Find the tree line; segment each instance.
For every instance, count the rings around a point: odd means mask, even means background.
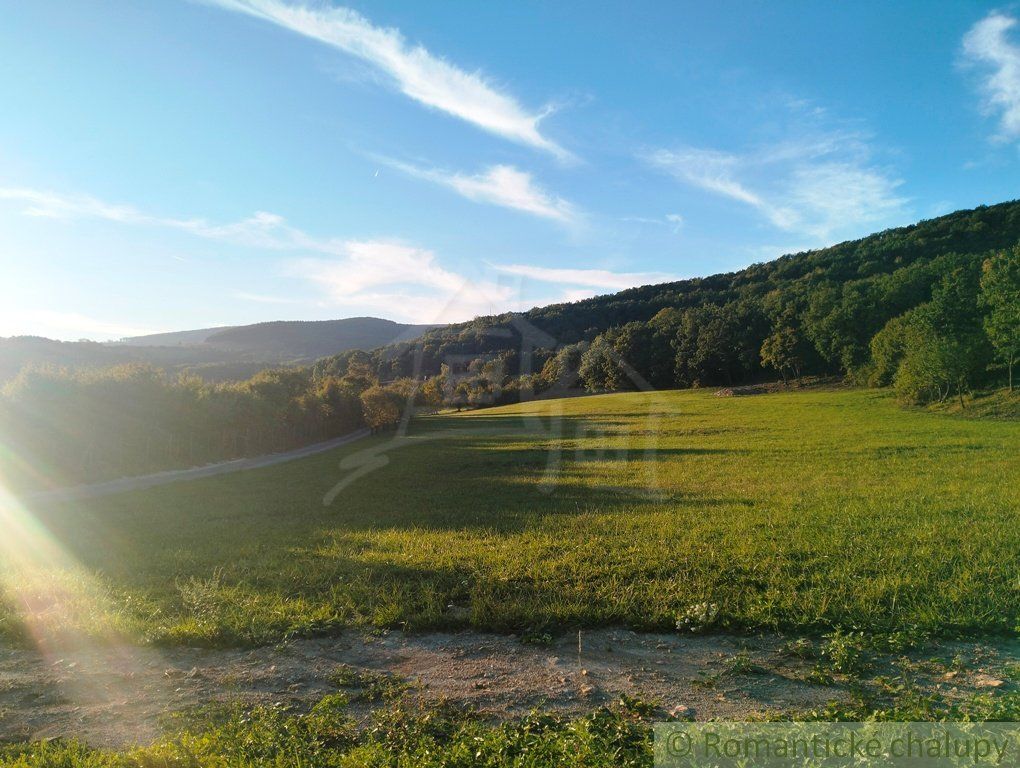
[[[963,396],[974,387],[1001,382],[1012,389],[1020,344],[1020,202],[962,212],[825,249],[789,256],[732,273],[632,289],[608,296],[471,321],[430,330],[420,340],[367,351],[355,350],[321,359],[309,367],[264,370],[241,382],[211,383],[144,365],[120,365],[98,370],[27,366],[0,391],[0,469],[7,481],[67,483],[136,474],[282,450],[344,434],[365,425],[377,430],[392,426],[413,408],[470,408],[583,389],[591,391],[728,385],[767,379],[839,374],[861,384],[894,387],[904,402],[921,403]]]
[[[839,373],[858,383],[874,386],[893,385],[902,401],[917,404],[963,396],[975,387],[1005,381],[1012,391],[1014,367],[1020,350],[1020,246],[981,257],[949,255],[915,268],[905,267],[891,274],[836,285],[824,282],[811,292],[773,290],[761,297],[746,297],[718,305],[707,305],[683,310],[663,309],[647,322],[636,321],[598,334],[581,356],[578,376],[589,389],[633,389],[642,381],[656,388],[735,384],[767,377],[798,378],[805,374]]]
[[[1002,383],[1012,386],[1020,339],[1017,264],[1020,235],[1020,203],[1014,202],[957,213],[820,250],[788,256],[732,273],[633,289],[594,299],[475,320],[429,331],[417,342],[390,346],[361,355],[382,379],[409,377],[435,384],[446,405],[465,407],[504,402],[571,385],[593,391],[731,385],[773,378],[796,379],[806,375],[841,376],[861,384],[895,387],[903,402],[920,403],[962,396],[974,387]],[[320,364],[342,366],[350,352]]]
[[[380,385],[371,368],[354,366],[342,376],[323,375],[308,367],[263,370],[245,381],[211,385],[194,376],[173,376],[146,364],[125,364],[102,369],[74,369],[27,366],[0,391],[0,477],[7,485],[28,489],[108,479],[280,451],[340,436],[366,426],[376,430],[395,425],[415,387],[406,381]]]

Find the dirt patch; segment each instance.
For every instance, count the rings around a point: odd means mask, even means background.
[[[728,387],[715,391],[714,396],[719,397],[748,396],[808,389],[837,389],[845,386],[844,382],[836,377],[805,377],[805,378],[788,382],[781,381]]]
[[[512,717],[536,707],[567,713],[583,713],[624,693],[657,701],[665,712],[676,709],[698,719],[738,719],[771,711],[788,712],[822,707],[827,701],[846,699],[849,692],[839,684],[821,685],[811,679],[816,661],[789,653],[785,638],[640,634],[620,629],[582,632],[579,652],[577,635],[562,637],[545,646],[525,645],[516,637],[471,633],[414,635],[351,633],[339,638],[296,641],[252,650],[157,649],[128,647],[85,649],[55,657],[26,649],[0,648],[0,740],[19,740],[74,736],[97,746],[118,747],[149,743],[160,735],[167,714],[215,702],[274,703],[307,706],[338,689],[337,670],[345,665],[357,673],[389,673],[412,683],[409,695],[454,700],[494,718]],[[1005,685],[1002,669],[1020,658],[1020,643],[994,645],[948,644],[928,649],[911,663],[911,677],[920,690],[960,698]],[[883,674],[908,660],[889,657],[874,666],[873,675]],[[934,656],[958,660],[953,670],[928,661]]]

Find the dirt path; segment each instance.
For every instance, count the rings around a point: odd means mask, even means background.
[[[44,491],[28,495],[26,502],[63,501],[104,496],[187,480],[192,480],[235,472],[263,468],[291,461],[331,450],[356,441],[370,435],[371,431],[365,428],[331,440],[317,443],[289,451],[261,456],[231,460],[188,469],[172,470],[140,476],[129,477],[98,483]]]
[[[496,718],[511,717],[536,707],[565,712],[583,712],[627,693],[659,702],[664,714],[680,706],[692,717],[737,719],[771,710],[794,711],[815,708],[849,695],[844,686],[812,683],[809,677],[815,662],[789,654],[781,637],[691,636],[640,634],[615,628],[582,633],[579,657],[577,635],[563,637],[544,647],[523,644],[515,637],[470,633],[417,635],[349,633],[340,638],[296,641],[252,650],[155,649],[127,647],[92,649],[52,656],[25,649],[0,648],[0,740],[75,736],[101,747],[146,743],[159,736],[166,714],[213,702],[282,703],[303,706],[338,690],[336,670],[346,664],[355,675],[392,674],[413,683],[412,696],[452,699]],[[912,660],[888,658],[876,665],[870,675],[888,674],[908,663],[911,677],[920,690],[961,698],[1008,684],[1002,671],[1020,658],[1020,642],[997,644],[943,644]],[[951,668],[928,661],[934,656],[958,662]]]

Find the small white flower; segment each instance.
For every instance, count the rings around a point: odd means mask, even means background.
[[[719,606],[715,603],[703,602],[692,605],[679,615],[676,624],[677,629],[697,632],[710,626],[718,616]]]

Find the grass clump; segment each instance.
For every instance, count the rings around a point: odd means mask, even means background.
[[[352,689],[351,701],[372,702],[395,699],[410,687],[408,683],[389,673],[366,670],[359,670],[347,665],[340,665],[334,670],[329,679],[334,684],[341,688]]]
[[[209,710],[181,721],[180,727],[150,746],[120,751],[93,749],[80,743],[60,741],[0,745],[0,765],[10,768],[374,768],[411,765],[417,768],[557,768],[564,765],[582,765],[591,768],[652,768],[652,722],[662,719],[658,704],[627,695],[613,706],[599,708],[579,718],[536,712],[502,723],[487,722],[461,707],[439,702],[428,703],[399,697],[370,712],[367,722],[355,723],[344,696],[328,696],[307,712],[298,712],[279,706]],[[864,691],[849,703],[835,703],[811,712],[790,713],[782,719],[866,721],[984,720],[1015,721],[1020,719],[1020,694],[981,695],[964,702],[948,702],[937,695],[922,695],[902,685],[888,703],[878,703]]]
[[[245,768],[385,768],[399,765],[419,768],[509,766],[540,768],[579,764],[595,768],[647,768],[651,766],[651,735],[648,721],[631,706],[597,710],[579,719],[535,713],[508,723],[493,725],[450,705],[395,702],[374,712],[367,727],[358,729],[343,705],[330,698],[307,713],[296,713],[268,706],[244,712],[238,710],[203,727],[192,726],[145,748],[119,752],[94,750],[75,742],[56,742],[0,746],[0,763],[7,768],[215,768],[230,766]]]
[[[753,661],[747,651],[742,651],[730,657],[727,661],[726,668],[727,673],[734,676],[763,674],[767,672],[766,668],[759,664]]]

